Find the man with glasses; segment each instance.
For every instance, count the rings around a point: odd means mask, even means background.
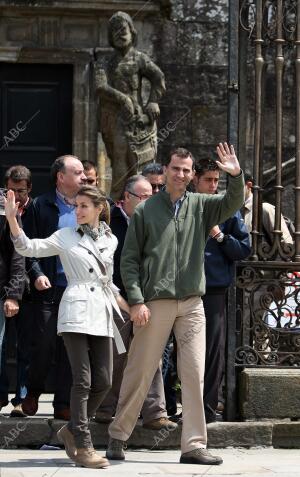
[[[113,233],[118,239],[118,245],[114,257],[114,269],[113,282],[118,287],[123,298],[127,300],[127,295],[120,274],[120,259],[123,246],[130,219],[137,205],[152,196],[151,184],[141,175],[135,175],[128,179],[125,185],[124,200],[119,205],[112,208],[110,226]],[[175,429],[177,425],[167,419],[166,405],[165,400],[161,366],[155,372],[153,380],[148,393],[145,399],[141,412],[143,419],[143,427],[147,429],[159,430],[166,429],[169,431]],[[111,422],[116,410],[123,375],[123,371],[127,360],[127,354],[125,353],[119,355],[114,346],[113,378],[112,387],[108,394],[97,411],[95,420],[98,422]],[[114,318],[116,323],[119,328],[123,341],[127,350],[129,349],[132,333],[132,323],[128,314],[122,313],[125,323],[121,321],[117,314]]]
[[[144,167],[142,171],[142,175],[149,181],[152,187],[152,193],[155,194],[161,190],[164,186],[165,182],[164,177],[162,165],[158,163],[151,163]]]
[[[8,335],[12,326],[15,326],[16,334],[16,350],[17,372],[16,392],[14,398],[10,401],[14,407],[11,413],[11,417],[24,417],[25,415],[22,410],[21,405],[27,393],[27,375],[29,363],[29,357],[32,329],[32,322],[33,310],[31,300],[28,275],[25,282],[25,288],[22,300],[19,304],[19,311],[14,317],[14,322],[7,318],[6,329],[2,349],[1,361],[0,384],[0,407],[4,407],[8,402],[9,380],[9,376],[7,372],[6,353],[6,347]],[[19,203],[18,210],[23,226],[26,222],[28,208],[32,200],[30,194],[32,187],[31,171],[23,165],[16,165],[11,167],[5,172],[4,181],[6,189],[15,191],[16,202]]]
[[[1,368],[0,381],[0,410],[8,404],[8,381],[5,372],[6,365],[5,358],[5,341],[7,334],[7,326],[12,317],[16,316],[19,311],[19,302],[21,301],[24,287],[25,275],[25,259],[16,252],[10,237],[10,230],[5,215],[1,214],[0,217],[0,364]],[[2,207],[4,200],[5,192],[2,188],[0,200]],[[19,216],[18,218],[19,223],[21,223]],[[14,406],[18,401],[16,399]]]

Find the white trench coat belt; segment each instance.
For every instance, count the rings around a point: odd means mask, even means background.
[[[102,279],[101,282],[101,287],[107,299],[106,302],[106,307],[112,324],[114,337],[117,350],[119,354],[125,353],[126,351],[121,335],[117,326],[115,323],[113,313],[113,309],[115,310],[123,322],[125,322],[115,298],[115,296],[112,291],[112,290],[108,284],[108,279],[105,283]],[[67,283],[71,290],[72,285],[80,285],[91,286],[95,287],[97,285],[94,281],[88,282],[83,280],[75,279],[70,279],[71,280]],[[110,302],[111,306],[108,306]]]

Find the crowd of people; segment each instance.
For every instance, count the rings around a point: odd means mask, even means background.
[[[79,465],[94,468],[108,467],[110,459],[121,460],[125,458],[124,448],[140,416],[146,429],[171,431],[182,424],[180,463],[219,465],[223,460],[207,451],[206,423],[215,422],[220,404],[220,389],[224,371],[226,328],[226,292],[233,279],[234,262],[246,258],[251,252],[249,233],[239,210],[243,207],[245,190],[243,175],[233,147],[220,143],[217,147],[218,160],[203,160],[196,163],[191,153],[182,147],[172,150],[163,166],[157,163],[146,166],[141,174],[130,177],[126,182],[121,201],[115,203],[98,188],[97,168],[94,163],[69,155],[58,157],[51,166],[52,190],[31,199],[32,182],[30,171],[23,165],[12,166],[5,173],[5,216],[0,214],[0,409],[7,407],[10,386],[7,368],[7,339],[13,316],[16,333],[16,347],[17,381],[11,416],[23,417],[36,415],[49,371],[55,361],[54,418],[68,421],[58,432],[58,439],[64,444],[68,457]],[[94,449],[89,428],[90,419],[109,424],[109,439],[106,457],[98,455]],[[170,372],[175,366],[181,385],[182,414],[179,420]],[[227,172],[228,186],[225,194],[217,194],[220,171]],[[193,183],[193,193],[188,189]]]

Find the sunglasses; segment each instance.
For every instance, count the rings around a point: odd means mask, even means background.
[[[158,191],[162,190],[162,188],[166,185],[164,184],[152,184],[151,182],[152,189],[153,191],[160,190]]]

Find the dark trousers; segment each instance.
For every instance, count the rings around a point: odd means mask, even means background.
[[[111,387],[113,366],[112,338],[78,333],[63,333],[63,338],[67,351],[71,366],[73,379],[73,384],[71,390],[71,399],[70,403],[71,415],[71,419],[68,426],[74,437],[77,448],[87,448],[92,447],[91,435],[88,427],[89,419],[94,416],[98,407]]]
[[[177,412],[177,399],[176,392],[174,387],[176,383],[177,377],[177,345],[175,337],[173,333],[171,333],[163,354],[163,364],[162,371],[164,383],[164,387],[166,403],[166,407],[168,415],[175,415]]]
[[[57,336],[57,322],[59,303],[64,291],[64,287],[56,287],[54,299],[53,303],[35,303],[34,323],[32,330],[33,340],[28,373],[28,394],[38,397],[43,391],[46,379],[52,364],[55,362],[55,377],[56,375],[53,407],[57,410],[69,407],[70,397],[70,392],[72,381],[71,369],[63,341],[61,337]]]
[[[142,408],[141,413],[144,423],[146,423],[161,417],[166,417],[166,406],[163,381],[161,365],[159,365],[152,382],[148,393]],[[99,408],[100,409],[97,410],[110,416],[114,416],[117,407],[124,370],[127,362],[127,353],[119,354],[114,343],[113,348],[113,376],[112,387]],[[114,314],[114,319],[122,337],[123,342],[128,352],[129,351],[131,339],[132,339],[132,323],[130,320],[129,315],[123,312],[123,317],[125,321],[124,323],[117,314]]]
[[[205,366],[204,389],[204,403],[206,419],[208,422],[216,419],[216,410],[218,403],[218,397],[219,387],[221,383],[225,360],[225,339],[226,335],[225,330],[225,292],[218,294],[207,294],[202,297],[203,301],[206,319],[206,359]]]
[[[12,327],[15,326],[16,340],[16,352],[17,378],[15,396],[11,401],[14,406],[20,404],[27,394],[27,377],[29,365],[29,360],[31,345],[33,314],[33,304],[28,302],[24,302],[20,304],[19,313],[12,318],[6,318],[6,327],[2,345],[1,358],[0,387],[0,399],[3,401],[8,401],[9,387],[9,376],[7,372],[7,361],[6,357],[7,347],[7,339],[10,332]]]

